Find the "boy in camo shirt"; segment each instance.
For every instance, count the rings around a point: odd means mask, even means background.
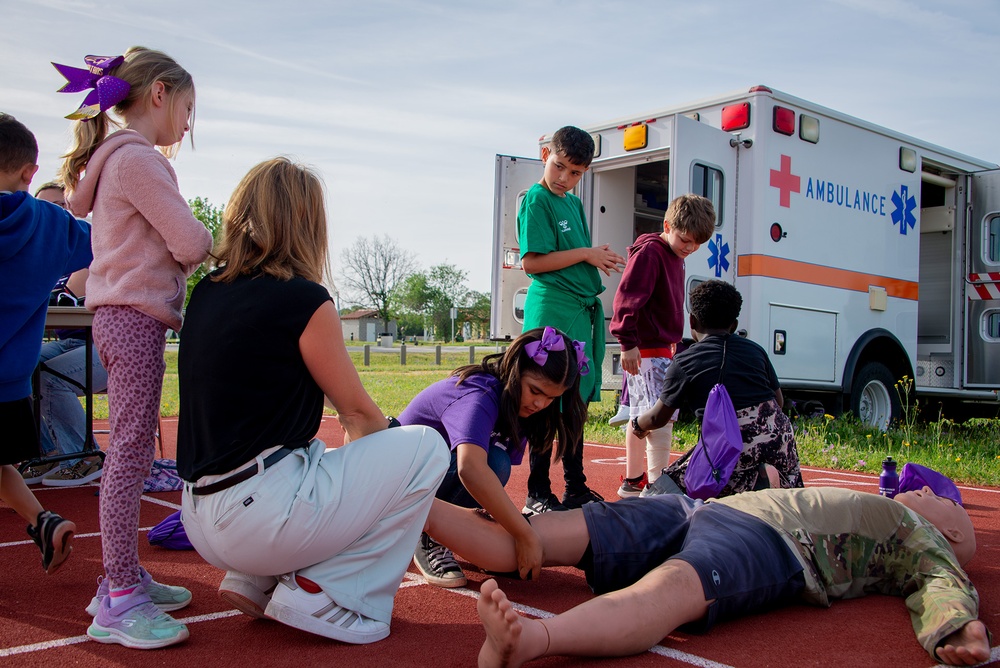
[[[493,580],[483,584],[478,608],[488,636],[480,654],[480,666],[517,666],[532,659],[548,655],[621,656],[646,651],[677,627],[703,632],[718,621],[801,601],[827,606],[834,599],[859,597],[871,592],[904,596],[918,640],[935,660],[954,665],[973,665],[990,657],[989,631],[978,619],[978,595],[962,568],[975,552],[975,534],[967,512],[951,500],[934,495],[929,488],[898,495],[894,499],[832,487],[777,489],[741,494],[704,503],[677,494],[588,504],[579,510],[535,516],[530,521],[542,540],[546,566],[573,565],[583,570],[597,597],[553,618],[541,620],[520,617]],[[488,571],[509,572],[517,566],[513,543],[501,527],[465,510],[435,501],[427,530],[434,538]]]

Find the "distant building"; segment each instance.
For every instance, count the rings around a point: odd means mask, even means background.
[[[382,333],[383,323],[374,309],[361,309],[340,316],[344,338],[346,342],[354,341],[371,342],[377,342]],[[390,319],[388,331],[395,339],[397,335],[397,323]]]

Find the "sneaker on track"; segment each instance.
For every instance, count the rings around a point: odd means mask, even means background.
[[[73,487],[83,485],[101,477],[103,469],[103,463],[98,456],[83,459],[68,467],[51,471],[42,478],[41,482],[43,486],[62,487]]]
[[[191,592],[184,587],[165,585],[154,581],[152,576],[140,565],[140,586],[150,598],[154,605],[162,611],[167,612],[175,611],[186,607],[192,600]],[[98,579],[99,586],[96,594],[86,608],[87,613],[96,617],[102,601],[109,593],[109,580],[101,575]]]
[[[413,559],[414,564],[429,584],[444,588],[455,588],[467,585],[467,579],[451,551],[443,545],[435,541],[427,533],[422,533],[416,550]]]
[[[56,572],[72,551],[72,540],[76,530],[76,524],[50,511],[42,511],[37,515],[36,526],[27,526],[27,533],[39,548],[42,554],[42,568],[50,575]]]
[[[588,488],[584,491],[579,493],[565,493],[562,499],[562,504],[569,509],[576,509],[581,507],[585,504],[604,500],[603,496]]]
[[[219,588],[219,597],[241,612],[255,618],[266,618],[265,611],[279,579],[274,576],[257,576],[230,570],[223,579]]]
[[[563,511],[568,509],[555,495],[550,492],[546,495],[538,495],[529,493],[524,506],[522,509],[522,513],[527,516],[553,511]]]
[[[149,596],[141,587],[138,587],[114,608],[110,607],[110,596],[105,596],[101,601],[97,613],[86,634],[95,641],[107,644],[116,643],[134,649],[155,649],[169,646],[183,641],[189,637],[189,631],[185,625],[175,620],[153,604]]]
[[[314,582],[302,576],[291,573],[280,576],[266,609],[267,617],[298,629],[343,642],[354,644],[367,644],[383,639],[389,635],[390,628],[388,623],[375,620],[339,605]]]
[[[628,479],[623,476],[621,478],[622,484],[617,493],[620,498],[636,497],[640,495],[649,482],[645,471],[643,474],[637,479]]]

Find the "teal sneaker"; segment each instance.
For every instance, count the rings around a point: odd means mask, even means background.
[[[111,596],[106,596],[101,600],[97,613],[86,634],[95,641],[107,644],[115,643],[134,649],[153,649],[165,647],[184,641],[189,637],[189,631],[185,625],[175,620],[155,606],[148,595],[141,587],[138,587],[114,608],[110,606]]]
[[[162,611],[167,612],[175,611],[186,607],[192,600],[191,592],[184,587],[165,585],[154,581],[152,577],[144,568],[140,566],[140,586],[150,598],[153,604]],[[98,578],[99,585],[97,593],[86,608],[87,613],[96,617],[102,601],[109,593],[108,579],[102,576]]]

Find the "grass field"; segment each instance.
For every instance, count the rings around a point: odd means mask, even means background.
[[[962,423],[922,415],[920,403],[909,399],[905,419],[883,433],[865,427],[850,415],[794,420],[798,450],[803,465],[876,473],[881,470],[881,461],[889,454],[901,464],[910,461],[926,465],[960,482],[1000,487],[1000,419],[972,419]],[[443,353],[441,366],[434,365],[434,349],[410,347],[406,366],[400,366],[398,355],[382,353],[370,355],[370,366],[363,366],[363,353],[351,353],[365,388],[387,415],[398,415],[413,396],[432,383],[447,376],[454,368],[469,363],[469,353]],[[606,423],[617,410],[614,392],[605,392],[601,403],[592,404],[584,438],[590,442],[624,444],[624,432]],[[162,416],[177,416],[178,410],[177,353],[168,351],[161,409]],[[698,439],[697,423],[683,418],[674,429],[676,450],[688,450]],[[100,395],[95,402],[95,418],[107,417],[106,396]],[[495,350],[490,346],[477,348],[476,361]]]

